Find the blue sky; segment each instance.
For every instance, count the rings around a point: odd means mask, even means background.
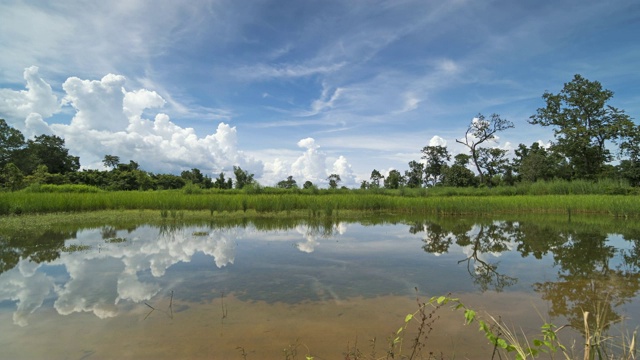
[[[100,168],[104,154],[119,155],[122,161],[134,160],[151,172],[175,172],[196,167],[213,176],[238,165],[253,172],[263,185],[272,185],[292,174],[299,183],[309,180],[322,186],[330,173],[339,173],[348,187],[368,179],[372,170],[408,169],[407,162],[420,159],[422,146],[445,143],[454,155],[465,150],[455,143],[475,115],[497,113],[516,124],[514,129],[504,132],[493,146],[512,149],[519,144],[553,140],[551,130],[527,124],[527,118],[543,105],[541,95],[546,91],[557,92],[577,73],[615,92],[612,105],[625,110],[635,120],[640,112],[640,3],[636,1],[430,1],[426,0],[364,1],[246,0],[140,1],[134,0],[37,2],[0,0],[0,116],[27,135],[47,133],[63,136],[72,154],[79,155],[84,168]]]

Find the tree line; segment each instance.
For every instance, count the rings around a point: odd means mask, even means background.
[[[528,119],[529,124],[552,128],[554,139],[548,147],[535,143],[528,146],[521,144],[515,149],[513,158],[509,158],[507,150],[488,146],[498,133],[513,128],[514,124],[497,114],[486,117],[479,113],[469,124],[462,138],[455,140],[469,151],[452,156],[445,145],[425,146],[421,151],[421,161],[411,160],[406,171],[392,170],[385,176],[374,168],[369,179],[361,182],[360,189],[386,188],[390,189],[431,187],[435,186],[466,187],[513,185],[518,182],[532,182],[557,179],[572,180],[623,179],[633,186],[640,186],[640,129],[624,111],[607,104],[613,98],[613,92],[603,88],[599,81],[589,81],[578,74],[556,94],[545,92],[542,97],[546,104]],[[253,174],[237,166],[233,167],[234,180],[221,172],[216,179],[204,175],[197,167],[179,174],[156,174],[142,170],[137,162],[121,163],[118,156],[106,154],[102,162],[108,170],[80,169],[79,157],[70,155],[63,139],[55,135],[40,135],[27,140],[21,132],[0,119],[0,188],[7,190],[18,190],[32,184],[83,184],[110,190],[146,190],[179,189],[185,186],[206,189],[240,189],[250,186],[258,186]],[[277,183],[278,188],[291,189],[299,187],[292,175]],[[327,179],[330,188],[337,189],[341,180],[339,174],[331,174]],[[305,190],[316,186],[307,180],[302,186]]]
[[[468,153],[461,153],[452,158],[446,146],[427,146],[421,149],[423,162],[409,161],[409,169],[403,173],[394,169],[384,178],[378,170],[373,170],[369,181],[363,181],[360,188],[374,188],[382,186],[386,188],[444,186],[459,187],[513,185],[518,182],[535,182],[541,180],[594,180],[606,178],[626,180],[633,186],[640,186],[640,129],[625,112],[607,104],[613,96],[613,91],[604,89],[598,81],[590,81],[576,74],[572,81],[566,84],[557,95],[546,91],[542,97],[545,101],[545,106],[538,109],[528,120],[529,124],[552,128],[555,140],[547,148],[536,142],[528,146],[520,143],[512,159],[507,156],[508,150],[488,147],[487,143],[496,138],[497,133],[514,127],[513,123],[494,114],[487,118],[481,113],[471,121],[462,139],[455,140],[468,149]],[[619,160],[616,165],[611,163],[615,160]],[[476,172],[470,171],[471,166]]]

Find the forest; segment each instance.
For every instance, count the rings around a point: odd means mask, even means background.
[[[519,144],[512,157],[507,150],[489,146],[500,132],[514,127],[513,123],[497,114],[486,116],[479,114],[471,121],[462,137],[455,141],[467,148],[467,152],[452,156],[446,146],[426,146],[421,149],[421,159],[411,160],[406,171],[392,170],[385,176],[374,168],[369,179],[361,182],[360,189],[447,188],[491,188],[552,181],[591,181],[614,180],[634,189],[640,185],[640,128],[624,111],[608,104],[615,93],[602,87],[601,83],[575,75],[557,95],[546,91],[542,97],[546,105],[538,109],[528,120],[529,124],[553,129],[554,138],[548,147],[536,142],[530,145]],[[80,169],[80,158],[70,154],[63,139],[55,135],[40,135],[27,140],[19,130],[8,125],[4,119],[0,119],[0,190],[13,191],[45,185],[81,185],[111,191],[186,189],[190,191],[205,189],[229,189],[260,188],[253,174],[237,166],[233,166],[233,177],[221,173],[214,179],[195,167],[180,174],[157,174],[142,170],[136,161],[122,162],[117,155],[105,155],[103,161],[106,170]],[[307,181],[301,185],[290,175],[276,184],[275,188],[290,189],[317,189],[316,185]],[[327,179],[330,189],[342,188],[339,174],[331,174]]]

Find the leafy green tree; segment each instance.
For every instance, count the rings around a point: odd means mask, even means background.
[[[406,185],[411,188],[418,188],[422,187],[423,181],[424,167],[424,163],[417,162],[412,160],[409,164],[409,170],[405,171]]]
[[[332,189],[336,189],[338,186],[338,184],[341,180],[340,176],[337,174],[331,174],[327,179],[329,182],[329,188]]]
[[[24,148],[26,144],[23,134],[20,131],[9,126],[4,119],[0,119],[0,168],[2,168],[9,163],[14,161],[15,154],[20,150]]]
[[[234,173],[236,180],[235,185],[236,189],[241,189],[248,185],[251,185],[255,183],[254,178],[254,174],[250,174],[250,173],[244,170],[243,170],[238,166],[233,166],[234,172]]]
[[[23,187],[24,179],[24,175],[21,171],[16,165],[12,163],[7,163],[3,168],[2,173],[0,176],[0,182],[4,188],[14,191],[21,189]]]
[[[214,186],[213,182],[211,178],[205,175],[197,168],[192,169],[187,171],[181,171],[181,176],[184,180],[198,186],[198,187],[208,189]]]
[[[625,140],[620,144],[620,153],[627,156],[629,158],[621,160],[617,168],[619,173],[622,178],[627,180],[633,186],[640,186],[640,126],[635,126],[629,130]]]
[[[502,174],[508,167],[508,160],[506,156],[507,150],[496,148],[479,148],[478,151],[478,164],[481,168],[485,170],[487,175],[488,180],[487,183],[491,185],[496,185],[491,182],[498,174]]]
[[[194,168],[188,171],[182,171],[181,173],[181,177],[186,181],[192,182],[194,184],[199,184],[203,183],[204,179],[204,176],[200,170],[196,168]]]
[[[480,178],[480,183],[485,183],[485,177],[479,162],[480,152],[479,153],[480,145],[488,141],[495,139],[497,133],[514,127],[512,122],[502,118],[497,114],[492,114],[490,118],[486,119],[483,114],[478,114],[478,116],[471,121],[465,133],[464,139],[460,140],[456,138],[456,142],[466,146],[470,151],[471,158]]]
[[[233,181],[231,178],[225,179],[225,176],[223,172],[221,172],[218,177],[214,180],[213,181],[212,187],[214,188],[221,189],[232,189],[233,187]]]
[[[311,189],[315,186],[314,185],[311,181],[307,180],[303,185],[303,189]]]
[[[182,177],[171,174],[159,174],[157,175],[153,175],[152,178],[155,183],[156,188],[165,190],[172,189],[180,189],[185,186],[186,182]]]
[[[518,176],[521,181],[534,182],[541,180],[549,181],[555,178],[570,179],[571,175],[571,171],[568,164],[563,156],[555,152],[548,150],[536,142],[528,147],[521,143],[515,151],[515,156],[513,160],[512,165]]]
[[[104,167],[115,169],[117,168],[120,162],[120,158],[118,156],[110,155],[105,155],[105,156],[102,162],[106,166]]]
[[[289,189],[293,189],[298,187],[296,182],[293,178],[293,176],[288,176],[287,179],[278,182],[277,187],[280,188]]]
[[[406,182],[405,178],[399,171],[394,169],[395,170],[391,170],[387,176],[384,181],[384,187],[390,189],[397,189],[404,186]]]
[[[66,176],[71,184],[83,184],[87,185],[94,186],[105,189],[109,188],[115,173],[110,172],[97,170],[93,169],[83,169],[82,171],[78,171],[66,174]]]
[[[43,165],[47,166],[49,172],[53,174],[64,174],[77,171],[80,167],[79,158],[75,156],[69,155],[69,151],[65,147],[65,140],[55,135],[39,135],[32,140],[28,140],[26,148],[22,149],[18,155],[20,159],[18,165],[24,174],[30,174],[36,169],[38,165]]]
[[[473,172],[467,168],[472,156],[465,154],[459,154],[454,157],[454,164],[443,169],[442,176],[442,183],[444,186],[459,187],[468,187],[477,185],[477,179]]]
[[[371,174],[370,179],[371,180],[370,187],[375,188],[379,188],[380,186],[380,181],[384,179],[384,177],[378,170],[374,169]]]
[[[129,172],[140,169],[140,165],[136,162],[132,160],[130,160],[129,164],[119,164],[117,165],[117,169],[124,172]]]
[[[424,171],[426,183],[435,186],[440,182],[444,169],[447,165],[447,163],[451,158],[446,146],[435,145],[437,146],[426,146],[420,151],[424,154],[421,158],[426,160],[425,170]]]
[[[575,75],[572,81],[564,84],[563,88],[557,95],[546,91],[543,96],[547,106],[538,109],[536,114],[531,116],[529,122],[537,125],[552,127],[556,141],[553,145],[553,149],[568,159],[574,173],[575,178],[594,179],[602,172],[605,163],[612,160],[612,156],[606,146],[607,142],[621,140],[634,125],[629,116],[623,111],[606,104],[614,95],[612,91],[604,89],[598,81],[590,81],[579,75]]]

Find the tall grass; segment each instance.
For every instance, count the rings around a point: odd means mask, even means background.
[[[25,191],[19,192],[0,193],[0,215],[30,213],[70,212],[126,209],[173,210],[207,210],[212,213],[221,212],[254,211],[258,213],[303,211],[312,216],[333,216],[344,210],[412,214],[483,214],[538,213],[593,213],[624,217],[640,217],[640,196],[608,195],[519,195],[515,196],[499,195],[487,196],[483,195],[419,196],[401,196],[355,191],[321,191],[316,195],[304,192],[279,192],[273,193],[266,191],[258,193],[230,192],[217,192],[187,193],[175,190],[149,192],[29,192]]]

